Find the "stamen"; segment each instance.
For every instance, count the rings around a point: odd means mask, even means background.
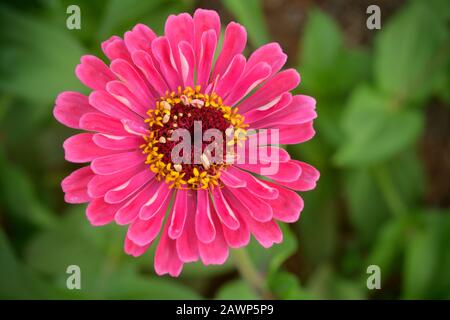
[[[163,109],[170,111],[171,109],[171,105],[166,101],[162,101],[161,104],[163,105]]]
[[[195,107],[202,108],[204,105],[205,104],[204,101],[203,101],[199,99],[195,99],[191,101],[191,104]]]
[[[210,162],[207,156],[203,153],[201,156],[201,161],[203,166],[207,171],[210,167]]]
[[[244,117],[239,114],[236,108],[224,106],[222,98],[213,92],[209,94],[200,92],[200,86],[196,86],[195,90],[189,87],[184,88],[178,88],[177,92],[167,92],[156,104],[156,108],[152,108],[147,112],[148,118],[144,120],[149,125],[148,135],[144,136],[145,143],[141,147],[146,155],[145,163],[149,166],[150,170],[156,174],[156,178],[169,184],[169,188],[198,189],[206,189],[219,186],[219,180],[222,169],[231,163],[227,162],[234,157],[227,152],[224,156],[223,161],[213,162],[213,153],[218,146],[216,141],[211,142],[210,147],[206,148],[206,143],[202,143],[202,153],[200,157],[200,164],[173,164],[171,156],[172,149],[179,143],[171,138],[174,128],[180,128],[187,129],[193,136],[194,122],[200,121],[202,125],[202,130],[217,129],[226,134],[222,147],[226,150],[227,140],[230,145],[245,139],[236,134],[239,130],[245,133]]]
[[[183,105],[188,106],[190,103],[189,99],[186,95],[182,95],[181,94],[180,99],[183,104]]]

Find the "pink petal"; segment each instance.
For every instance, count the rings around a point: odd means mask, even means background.
[[[143,24],[137,24],[132,30],[125,33],[124,38],[125,44],[128,50],[132,54],[138,50],[142,50],[151,53],[151,42],[156,38],[156,34],[147,26]]]
[[[80,120],[80,128],[85,130],[103,133],[113,135],[124,136],[129,134],[125,131],[121,122],[104,114],[98,113],[96,109],[96,113],[88,113],[82,116]]]
[[[151,181],[134,196],[123,205],[117,212],[114,218],[117,224],[122,225],[126,225],[132,222],[138,218],[139,212],[144,204],[145,204],[152,195],[154,190],[158,187],[160,183],[155,179]]]
[[[216,211],[221,222],[224,225],[229,229],[234,230],[238,229],[240,226],[239,222],[235,214],[230,206],[226,201],[221,191],[221,188],[215,188],[212,190],[212,194]]]
[[[76,92],[71,92],[67,91],[59,94],[56,100],[55,105],[53,112],[55,118],[61,123],[71,128],[80,129],[79,122],[81,117],[85,114],[91,112],[97,112],[94,108],[90,106],[88,101],[88,97],[80,93]]]
[[[201,57],[202,37],[203,33],[211,29],[213,30],[216,36],[216,39],[219,39],[220,35],[220,18],[216,11],[210,10],[201,9],[197,9],[194,14],[194,50],[196,58],[197,64],[198,65]]]
[[[223,170],[221,174],[220,179],[224,184],[225,185],[231,188],[242,188],[246,187],[246,181],[242,180],[227,172],[229,170]]]
[[[100,226],[108,224],[114,220],[114,216],[119,208],[120,208],[120,204],[116,205],[112,205],[105,202],[101,197],[97,199],[93,199],[89,204],[86,210],[86,215],[90,223],[95,226]]]
[[[226,187],[225,189],[236,197],[248,211],[253,218],[258,221],[262,222],[266,222],[272,220],[273,212],[271,207],[261,199],[257,197],[245,189],[235,189]]]
[[[143,122],[143,118],[138,115],[129,109],[127,106],[120,102],[106,91],[93,91],[89,96],[89,103],[98,110],[116,119],[120,120],[124,119],[128,119],[139,122],[139,121]]]
[[[164,204],[166,199],[171,197],[172,193],[172,189],[169,188],[167,183],[161,182],[159,184],[155,184],[156,188],[152,189],[151,195],[143,205],[139,212],[139,217],[142,219],[149,219],[157,213]]]
[[[141,51],[135,51],[132,56],[133,61],[135,64],[145,76],[148,82],[157,93],[161,96],[165,95],[165,92],[169,89],[166,82],[156,67],[152,58],[147,52]]]
[[[256,239],[263,247],[267,248],[273,245],[273,243],[282,243],[282,233],[277,224],[272,220],[265,222],[261,222],[257,221],[252,217],[251,213],[246,206],[241,203],[241,199],[237,197],[231,193],[227,190],[225,190],[225,196],[227,200],[235,210],[237,212],[239,212],[240,216],[244,220],[246,225],[250,231]]]
[[[239,54],[234,57],[229,65],[225,70],[224,73],[218,81],[217,86],[214,91],[219,95],[223,97],[227,96],[234,87],[237,82],[240,78],[243,72],[245,66],[246,60],[244,56]]]
[[[237,179],[241,180],[246,181],[246,189],[254,195],[259,198],[268,199],[274,199],[278,198],[278,190],[272,187],[261,180],[256,178],[250,174],[241,170],[240,170],[235,167],[231,166],[227,169],[227,173],[232,175]]]
[[[157,37],[152,43],[152,51],[156,59],[159,63],[161,69],[161,73],[165,80],[171,90],[176,90],[181,84],[181,78],[177,70],[172,52],[168,39],[165,37]]]
[[[271,68],[267,63],[261,62],[255,66],[249,71],[240,78],[240,79],[235,85],[231,92],[224,100],[225,105],[233,106],[255,88],[266,79],[268,78],[271,72]],[[239,107],[240,113],[244,112]]]
[[[274,219],[279,220],[283,222],[290,223],[296,222],[299,218],[300,214],[303,209],[304,205],[303,199],[295,192],[279,186],[271,182],[267,182],[267,184],[274,188],[278,190],[278,199],[265,199],[264,201],[271,205],[273,209],[274,215],[273,214]]]
[[[96,158],[101,157],[115,153],[115,151],[111,150],[104,149],[96,145],[92,139],[94,134],[88,133],[81,133],[70,137],[64,141],[63,146],[65,153],[65,159],[70,162],[79,163],[87,162],[91,161]]]
[[[248,244],[250,240],[250,231],[247,225],[247,224],[244,220],[239,218],[239,228],[235,230],[230,229],[226,225],[222,224],[222,228],[224,236],[225,239],[228,245],[232,248],[239,248],[248,245]]]
[[[145,122],[140,121],[138,122],[127,119],[123,119],[121,120],[123,127],[123,128],[126,132],[130,134],[135,135],[142,137],[143,136],[148,135],[149,131],[146,127],[146,126]]]
[[[93,139],[94,143],[100,147],[105,149],[116,150],[123,150],[121,151],[134,150],[139,149],[139,147],[144,141],[142,138],[133,136],[116,136],[104,134],[94,134]]]
[[[169,274],[174,277],[176,277],[180,274],[183,267],[183,263],[180,259],[178,255],[176,245],[176,240],[169,239],[168,232],[168,223],[166,223],[159,242],[155,253],[154,264],[155,271],[158,275]],[[171,218],[169,215],[169,221]]]
[[[281,243],[283,240],[283,235],[277,223],[273,220],[266,222],[259,222],[255,220],[246,218],[246,220],[248,225],[251,232],[255,238],[263,247],[267,248],[271,247],[275,243]]]
[[[245,121],[252,127],[253,123],[270,116],[275,113],[283,111],[292,102],[293,96],[288,92],[281,95],[270,102],[264,106],[257,108],[252,109],[245,113]]]
[[[124,249],[125,253],[132,256],[136,257],[140,256],[145,253],[150,246],[150,244],[148,245],[141,246],[135,243],[127,237],[125,238]]]
[[[283,162],[287,162],[290,160],[290,156],[288,152],[284,149],[276,146],[267,145],[267,135],[260,133],[253,141],[253,138],[250,138],[245,141],[244,149],[241,152],[241,149],[237,149],[237,158],[234,163],[241,164],[257,164],[264,165]]]
[[[176,65],[178,70],[182,70],[181,65],[182,65],[179,53],[179,46],[180,42],[185,42],[193,47],[194,41],[193,33],[194,25],[192,17],[187,13],[182,13],[178,15],[170,15],[167,19],[165,25],[165,35],[169,41],[173,52]]]
[[[289,154],[285,149],[275,146],[262,146],[258,148],[258,153],[257,162],[255,163],[267,164],[275,162],[279,162],[282,163],[287,162],[291,159]]]
[[[213,207],[211,207],[212,215],[212,219],[216,230],[214,239],[210,242],[206,243],[199,241],[198,244],[199,254],[203,264],[208,265],[212,264],[217,265],[223,264],[228,258],[229,252],[228,246],[226,242],[216,213]]]
[[[109,203],[119,203],[127,199],[131,196],[135,194],[139,189],[154,178],[155,174],[147,168],[133,176],[128,180],[122,184],[108,191],[105,196],[105,201]]]
[[[142,103],[124,82],[118,81],[110,81],[106,87],[106,91],[119,101],[126,106],[131,110],[143,118],[147,117],[146,113],[149,108],[149,106]],[[122,59],[118,61],[123,61]]]
[[[295,69],[287,69],[277,74],[270,79],[259,88],[256,92],[241,103],[238,106],[240,112],[244,113],[255,108],[265,105],[271,101],[275,99],[284,93],[289,91],[295,88],[300,82],[300,77],[298,73]]]
[[[195,226],[196,200],[196,192],[192,190],[187,190],[187,209],[186,213],[185,224],[181,234],[176,241],[176,246],[179,258],[184,262],[193,262],[198,260],[198,241],[195,230]]]
[[[87,191],[90,197],[94,198],[98,198],[103,197],[108,191],[113,189],[127,181],[136,174],[144,169],[144,167],[141,163],[136,166],[127,169],[110,175],[95,175],[90,181],[87,186]]]
[[[117,59],[112,62],[110,67],[112,72],[123,82],[124,82],[129,89],[138,100],[142,106],[149,106],[153,104],[155,100],[148,87],[145,81],[138,72],[131,64],[126,61],[122,59]]]
[[[214,54],[217,44],[217,38],[215,30],[208,30],[203,33],[201,40],[200,56],[197,62],[197,82],[202,88],[206,88],[209,81]]]
[[[152,218],[145,220],[138,218],[134,220],[131,224],[128,229],[127,236],[129,238],[134,242],[139,245],[144,245],[152,243],[157,236],[161,229],[166,213],[170,200],[170,198],[167,198],[164,203],[164,204]]]
[[[81,57],[81,63],[76,67],[75,72],[77,76],[83,84],[90,88],[94,90],[101,90],[105,88],[107,83],[115,79],[114,75],[102,60],[94,56],[90,55],[86,55]]]
[[[269,166],[264,166],[257,164],[236,164],[236,166],[242,169],[250,171],[257,174],[266,176],[278,181],[285,181],[290,182],[294,181],[299,178],[302,172],[302,167],[292,160],[288,162],[273,163]],[[278,167],[274,167],[275,163]]]
[[[209,243],[214,240],[216,234],[216,230],[212,219],[212,215],[208,191],[203,189],[197,190],[197,206],[195,220],[195,228],[198,240],[204,243]]]
[[[185,41],[181,41],[178,46],[178,49],[180,61],[180,75],[182,78],[184,86],[189,86],[193,87],[194,83],[195,63],[195,59],[193,50],[192,45]]]
[[[260,62],[264,62],[270,65],[271,69],[271,75],[273,75],[279,71],[285,63],[287,59],[287,55],[283,53],[282,49],[278,43],[269,43],[260,47],[252,53],[247,62],[246,72],[252,68]]]
[[[245,246],[249,243],[250,239],[250,231],[246,222],[239,215],[244,213],[242,211],[240,214],[236,214],[236,218],[238,219],[239,224],[239,228],[234,230],[230,228],[224,224],[222,224],[222,228],[225,239],[228,245],[232,248],[239,248]],[[228,205],[236,212],[237,209],[231,204]],[[228,203],[228,201],[224,196],[224,201]]]
[[[315,110],[315,100],[307,96],[298,95],[293,97],[293,99],[290,105],[280,111],[272,113],[265,118],[261,120],[252,123],[251,126],[253,128],[275,128],[286,125],[293,125],[302,124],[314,120],[317,116]]]
[[[130,54],[125,44],[124,40],[117,36],[113,36],[107,40],[103,42],[101,46],[104,53],[109,59],[111,61],[115,60],[116,59],[123,59],[127,61],[131,61]]]
[[[268,139],[273,140],[277,140],[275,137],[279,139],[277,144],[296,144],[304,142],[309,140],[315,135],[315,131],[313,127],[313,121],[302,124],[296,125],[281,125],[274,129],[270,129],[268,132]],[[272,137],[275,129],[276,131],[276,136]]]
[[[222,76],[228,68],[231,62],[236,56],[241,54],[245,48],[246,43],[247,39],[247,34],[245,28],[239,24],[234,22],[230,22],[227,26],[225,31],[223,43],[221,51],[216,61],[212,78],[214,79],[218,76]]]
[[[62,189],[65,194],[64,198],[67,203],[82,203],[90,201],[90,197],[87,192],[87,186],[90,180],[94,177],[94,173],[92,171],[89,166],[80,168],[74,171],[61,182]]]
[[[168,231],[169,238],[176,239],[182,234],[187,214],[188,206],[187,202],[188,200],[188,194],[187,190],[178,189],[172,211],[172,217]]]
[[[138,165],[139,164],[144,164],[146,156],[139,151],[135,151],[133,152],[127,152],[114,154],[94,159],[91,164],[91,168],[96,174],[107,175],[116,173],[130,168]]]
[[[308,191],[314,189],[318,180],[320,175],[319,171],[312,166],[306,163],[298,161],[294,161],[299,165],[300,165],[302,169],[302,173],[300,177],[299,177],[294,181],[290,182],[286,182],[276,181],[284,186],[285,186],[294,190],[301,191]]]

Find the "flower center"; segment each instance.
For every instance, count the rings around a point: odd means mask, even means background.
[[[196,189],[212,187],[219,185],[219,179],[221,171],[227,164],[229,157],[233,154],[234,144],[244,139],[246,126],[243,116],[237,113],[237,109],[222,104],[222,98],[215,93],[205,94],[200,92],[200,85],[195,88],[187,87],[183,90],[179,87],[177,92],[166,92],[166,96],[159,99],[156,104],[155,109],[150,109],[147,113],[148,117],[145,121],[149,126],[149,135],[144,137],[146,143],[141,146],[143,152],[147,155],[146,162],[159,180],[164,180],[173,188]]]

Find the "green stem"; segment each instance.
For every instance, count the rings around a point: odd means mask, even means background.
[[[233,261],[241,276],[258,295],[266,299],[270,299],[273,298],[271,294],[268,290],[266,286],[266,282],[263,276],[259,272],[256,268],[247,252],[244,248],[242,248],[237,250],[233,250],[231,253]]]
[[[379,185],[381,191],[386,201],[391,212],[398,217],[405,215],[408,211],[406,204],[403,201],[395,186],[389,173],[385,166],[379,166],[375,171],[375,175]]]

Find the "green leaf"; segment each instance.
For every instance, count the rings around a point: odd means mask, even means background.
[[[162,0],[145,1],[135,0],[128,1],[116,0],[111,0],[104,9],[104,13],[99,27],[97,33],[97,41],[102,41],[114,34],[120,35],[131,28],[138,23],[143,23],[148,25],[156,32],[160,34],[164,32],[164,24],[168,15],[188,10],[190,6],[188,1]]]
[[[361,242],[367,244],[375,237],[380,227],[389,215],[389,212],[375,179],[371,171],[366,169],[353,169],[344,172],[344,178],[345,191],[349,208],[349,218],[352,225],[356,230]]]
[[[450,2],[449,2],[445,0],[428,0],[427,3],[428,10],[430,10],[440,21],[447,20],[447,22],[450,18]],[[421,2],[423,2],[419,0],[415,0],[413,1]]]
[[[124,271],[126,272],[121,272],[111,278],[105,289],[105,297],[108,299],[136,299],[169,300],[187,300],[200,299],[199,294],[189,288],[176,279],[170,279],[155,277],[151,277],[148,275],[139,275],[134,272]]]
[[[16,258],[2,229],[0,229],[0,294],[0,298],[5,299],[54,299],[58,298],[69,297],[71,294],[58,291],[53,285],[47,283],[36,274],[27,268]]]
[[[450,243],[450,210],[436,210],[438,209],[431,210],[429,209],[424,212],[425,216],[434,221],[434,226],[432,232],[436,233],[439,240],[437,251],[439,255],[437,264],[437,268],[434,272],[431,288],[429,288],[428,298],[439,299],[443,297],[448,297],[448,288],[450,288],[450,275],[447,270],[450,270],[450,252],[448,249],[448,243]]]
[[[60,225],[60,230],[45,232],[39,234],[33,238],[28,247],[26,253],[26,260],[33,268],[47,275],[53,275],[64,274],[68,265],[78,265],[82,269],[84,274],[94,274],[93,278],[86,277],[86,282],[90,282],[97,274],[101,265],[103,256],[99,250],[92,245],[91,241],[83,237],[74,237],[73,233],[68,231],[64,225]]]
[[[305,207],[302,213],[299,221],[296,225],[300,238],[298,246],[300,251],[304,257],[304,264],[310,268],[313,268],[321,265],[332,259],[336,252],[338,245],[338,208],[336,200],[336,182],[339,178],[330,171],[321,170],[321,175],[320,182],[314,192],[309,192],[301,195],[305,202]]]
[[[294,275],[287,272],[281,271],[273,274],[269,277],[268,281],[271,292],[279,298],[287,300],[299,300],[312,299],[312,295],[306,292],[300,285],[298,278]]]
[[[308,19],[301,43],[299,65],[299,70],[302,77],[302,91],[315,96],[324,97],[333,97],[341,95],[345,93],[364,77],[367,72],[367,66],[369,61],[367,53],[359,50],[344,48],[342,35],[336,23],[328,16],[320,10],[314,9],[308,15]]]
[[[279,244],[275,244],[270,248],[267,249],[262,247],[256,240],[252,239],[249,245],[248,252],[253,262],[261,272],[265,272],[270,273],[276,271],[296,250],[297,246],[297,242],[295,236],[291,230],[290,230],[288,225],[281,224],[280,227],[283,233],[283,242]]]
[[[392,108],[389,100],[367,87],[359,87],[352,95],[343,116],[343,129],[346,135],[346,139],[335,155],[334,160],[338,165],[345,166],[365,166],[381,162],[390,158],[414,143],[420,134],[423,126],[423,114],[417,110],[397,109]]]
[[[38,113],[43,117],[51,114],[50,109],[55,98],[58,93],[65,90],[83,90],[83,86],[76,78],[74,72],[75,67],[84,51],[83,47],[70,33],[64,25],[57,29],[42,18],[38,18],[30,15],[21,14],[9,9],[3,8],[0,12],[1,29],[9,32],[0,34],[2,39],[10,44],[0,52],[1,63],[0,68],[2,75],[0,79],[0,88],[29,101],[42,103],[41,108],[35,108],[34,112]]]
[[[448,56],[449,45],[448,28],[448,19],[436,13],[435,7],[430,7],[427,2],[415,1],[410,4],[390,21],[380,32],[375,44],[374,70],[377,86],[385,93],[399,101],[410,101],[423,99],[429,94],[439,73],[444,71],[443,66]]]
[[[350,221],[357,231],[358,235],[365,244],[370,243],[376,236],[381,226],[392,213],[399,213],[390,211],[399,207],[390,207],[396,204],[391,203],[392,198],[388,199],[386,193],[392,190],[385,190],[386,186],[381,183],[380,179],[384,178],[384,174],[388,175],[393,190],[402,203],[401,205],[406,208],[413,207],[417,204],[423,194],[424,188],[424,179],[421,164],[414,150],[408,150],[391,159],[383,168],[378,167],[372,168],[357,168],[344,171],[343,175],[346,195],[349,207],[349,215]],[[379,171],[384,169],[384,173]]]
[[[365,281],[355,280],[344,278],[337,273],[330,265],[326,264],[320,266],[310,278],[307,287],[309,292],[319,299],[362,299],[366,298],[365,286],[366,286]]]
[[[30,241],[26,251],[26,261],[33,269],[51,278],[54,283],[62,290],[66,290],[65,285],[67,277],[66,270],[69,265],[76,265],[80,267],[81,273],[81,293],[83,298],[136,299],[196,299],[201,298],[195,291],[181,284],[181,282],[137,273],[141,260],[145,260],[146,265],[150,266],[148,257],[143,256],[138,259],[126,256],[123,250],[124,229],[114,225],[96,228],[90,226],[84,214],[84,207],[72,210],[61,219],[58,226],[50,230],[40,233]]]
[[[396,219],[389,222],[383,226],[379,234],[375,239],[375,243],[368,256],[366,266],[375,265],[379,266],[382,274],[382,280],[387,279],[394,270],[395,267],[398,266],[398,262],[405,245],[405,238],[407,227],[406,221],[403,219]],[[364,271],[364,277],[367,277],[365,270]]]
[[[425,191],[425,175],[423,165],[419,157],[417,150],[413,147],[412,149],[402,153],[392,159],[388,164],[389,168],[389,172],[395,185],[395,187],[405,204],[410,207],[415,207],[421,200]]]
[[[54,226],[56,222],[56,219],[52,212],[42,205],[36,196],[33,184],[22,170],[15,166],[7,162],[3,153],[0,149],[0,198],[7,209],[6,214],[13,218],[24,220],[42,228],[48,228]]]
[[[308,66],[311,70],[325,75],[330,68],[334,68],[334,65],[340,54],[343,48],[343,41],[341,33],[336,23],[327,15],[318,9],[313,9],[308,14],[308,20],[305,29],[302,41],[302,47],[301,58],[303,66]]]
[[[78,206],[63,217],[55,227],[36,234],[29,242],[25,252],[25,257],[27,264],[37,271],[51,278],[61,289],[65,289],[66,274],[67,266],[76,265],[80,267],[82,275],[81,282],[83,293],[95,298],[103,297],[105,287],[116,273],[121,274],[120,270],[134,267],[133,263],[138,259],[129,259],[123,252],[123,231],[120,227],[111,225],[99,228],[92,227],[86,219],[83,206]]]
[[[244,1],[240,0],[224,0],[223,2],[224,6],[228,9],[247,30],[249,39],[253,46],[257,47],[269,42],[270,37],[267,30],[262,6],[262,2],[259,0],[248,0]]]
[[[281,224],[280,227],[283,233],[283,241],[280,245],[275,245],[270,251],[271,258],[269,266],[269,271],[273,272],[279,269],[284,262],[296,252],[297,248],[297,241],[295,236],[291,230],[290,230],[289,226],[285,224]]]
[[[350,300],[359,300],[366,299],[367,292],[365,287],[359,282],[339,277],[338,277],[333,281],[332,285],[333,299]]]
[[[406,246],[403,276],[403,292],[404,298],[411,299],[423,299],[428,297],[428,292],[432,287],[432,281],[438,266],[440,253],[439,250],[439,230],[441,226],[440,219],[432,219],[434,220],[422,221],[411,230]]]
[[[181,275],[182,278],[186,277],[193,279],[203,278],[201,279],[216,277],[228,272],[232,271],[234,269],[234,265],[231,262],[229,258],[224,264],[220,265],[212,265],[206,266],[200,262],[189,263],[184,265],[182,274]]]
[[[217,293],[215,298],[221,300],[258,300],[258,297],[248,285],[245,281],[241,280],[234,280],[227,283],[221,287]]]
[[[327,144],[329,147],[328,153],[332,152],[342,143],[343,139],[343,133],[338,121],[335,120],[341,118],[343,109],[341,105],[340,99],[331,99],[332,103],[325,99],[320,99],[318,103],[321,104],[317,107],[319,116],[314,120],[314,126],[316,129],[316,134],[313,140],[308,143],[311,144],[319,144],[323,145]]]

